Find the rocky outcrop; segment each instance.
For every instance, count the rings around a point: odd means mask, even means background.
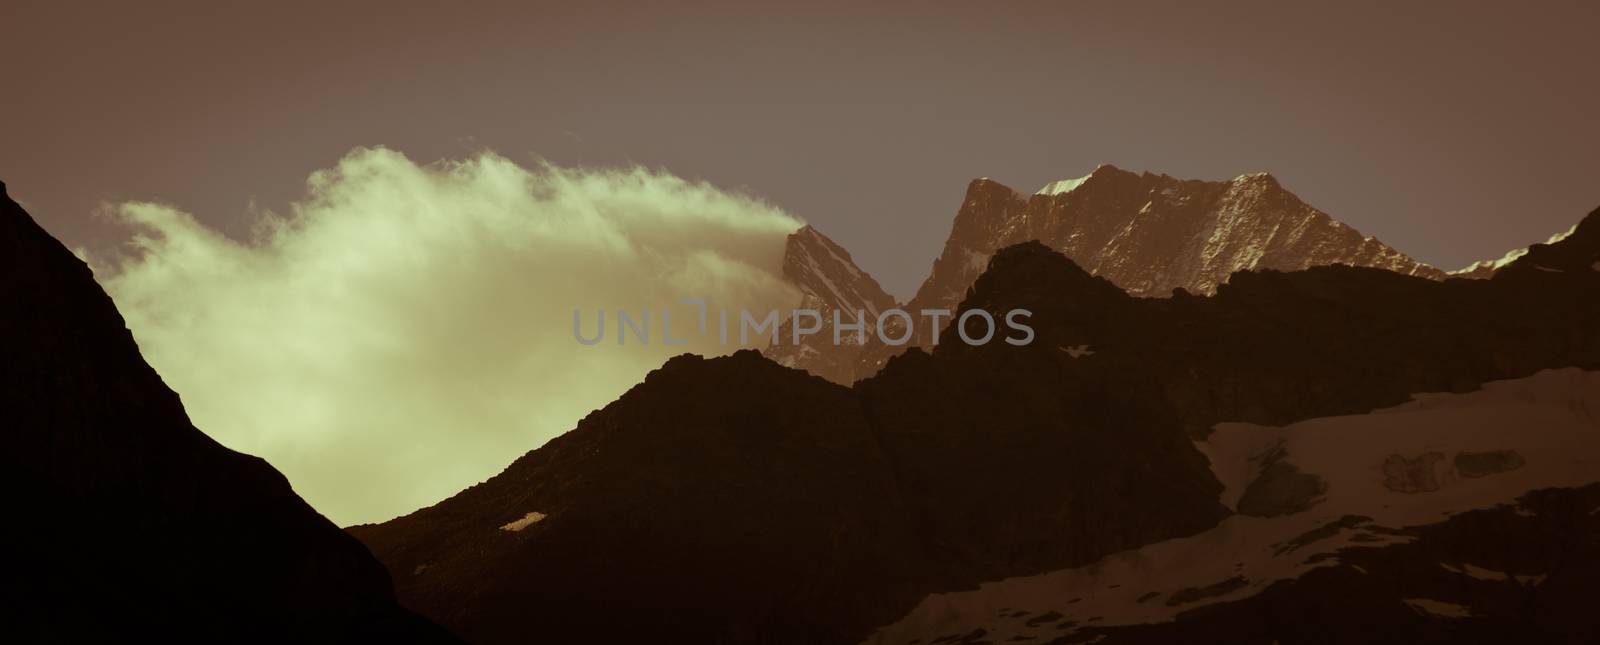
[[[10,558],[0,584],[8,618],[3,628],[9,642],[455,642],[449,634],[397,605],[388,574],[363,546],[311,509],[276,470],[260,459],[222,447],[190,424],[178,397],[142,359],[124,322],[85,264],[40,228],[0,186],[0,423],[7,445],[2,464],[10,500],[2,546]]]
[[[762,352],[781,365],[800,368],[837,383],[848,384],[852,379],[856,358],[865,338],[876,333],[873,325],[882,311],[897,305],[872,277],[855,265],[850,253],[809,225],[788,237],[782,271],[784,278],[802,292],[802,299],[797,308],[815,310],[820,318],[820,332],[801,336],[801,343],[794,343],[793,317],[781,326],[777,340]],[[864,321],[867,326],[862,330],[843,328]],[[834,323],[836,316],[842,324],[836,336]]]

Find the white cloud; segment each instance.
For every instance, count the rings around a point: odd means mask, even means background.
[[[123,313],[147,359],[179,394],[197,426],[230,447],[264,457],[282,471],[308,501],[339,524],[379,521],[426,506],[496,473],[513,459],[571,427],[585,414],[611,401],[672,354],[718,354],[733,350],[691,333],[693,308],[674,308],[674,335],[690,337],[689,346],[662,346],[656,312],[684,298],[700,297],[725,308],[786,309],[800,296],[779,278],[784,238],[801,223],[757,199],[647,170],[566,169],[542,164],[531,171],[494,154],[422,167],[386,149],[360,149],[309,179],[310,196],[285,215],[262,214],[253,242],[236,243],[170,206],[131,202],[115,209],[135,230],[130,257],[95,261],[101,280]],[[615,310],[652,310],[652,345],[615,345]],[[588,331],[598,307],[607,309],[608,338],[599,346],[581,346],[572,335],[572,311],[581,308]]]

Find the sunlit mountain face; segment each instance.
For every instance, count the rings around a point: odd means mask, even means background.
[[[1583,643],[1600,641],[1590,582],[1600,561],[1600,174],[1591,6],[1283,6],[1273,3],[767,4],[714,1],[681,5],[93,7],[13,2],[0,9],[0,60],[8,86],[0,160],[0,414],[9,495],[5,643],[206,642],[968,644],[987,643]]]
[[[1336,264],[1373,267],[1441,280],[1447,274],[1413,259],[1307,205],[1265,173],[1240,176],[1228,182],[1185,181],[1150,173],[1136,174],[1103,164],[1085,177],[1051,182],[1032,195],[1024,195],[986,178],[972,181],[955,217],[950,236],[926,280],[903,309],[914,312],[955,307],[999,248],[1036,239],[1137,297],[1167,296],[1180,289],[1185,293],[1212,294],[1237,270],[1292,270]],[[887,307],[884,297],[874,297],[875,283],[850,263],[848,252],[817,253],[799,240],[821,235],[813,230],[792,237],[786,253],[786,270],[801,277],[798,283],[818,282],[821,286],[805,288],[822,308],[843,310],[876,321]],[[774,359],[846,384],[872,375],[903,348],[872,340],[855,345],[798,346],[780,339],[767,353]],[[909,327],[897,321],[889,321],[890,339],[909,332],[908,345],[930,348],[937,326]],[[1462,271],[1473,278],[1492,275],[1493,265],[1476,264]]]

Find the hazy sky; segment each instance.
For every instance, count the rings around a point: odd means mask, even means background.
[[[419,161],[465,157],[484,147],[525,164],[536,155],[564,165],[642,164],[762,197],[836,238],[897,297],[909,297],[937,254],[968,179],[984,175],[1025,190],[1108,163],[1183,177],[1218,179],[1266,169],[1308,202],[1424,261],[1450,269],[1562,231],[1600,201],[1600,64],[1593,48],[1597,3],[1325,3],[1293,9],[1280,2],[1063,2],[845,3],[518,3],[466,11],[457,3],[307,3],[113,4],[88,10],[71,3],[9,1],[0,6],[0,75],[8,88],[0,107],[0,177],[48,229],[74,246],[119,243],[128,232],[91,216],[97,204],[137,199],[170,203],[233,236],[246,234],[251,203],[276,210],[305,195],[307,174],[333,165],[356,146],[385,145]]]

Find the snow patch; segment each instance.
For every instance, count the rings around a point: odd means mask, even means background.
[[[1497,271],[1528,253],[1528,248],[1518,248],[1510,251],[1500,259],[1479,261],[1461,269],[1449,272],[1449,276],[1469,274],[1487,267],[1492,272]],[[1575,232],[1577,224],[1563,232],[1553,235],[1544,242],[1548,245],[1555,244],[1565,239]],[[1600,263],[1596,263],[1596,270],[1600,272]]]
[[[1504,572],[1488,569],[1465,563],[1458,567],[1446,564],[1441,562],[1439,566],[1449,572],[1470,577],[1474,579],[1488,581],[1503,581],[1510,580],[1511,576]]]
[[[1575,222],[1570,228],[1563,232],[1557,233],[1546,240],[1545,244],[1552,245],[1562,241],[1571,236],[1576,231],[1577,225]]]
[[[1435,616],[1451,618],[1464,618],[1472,616],[1470,609],[1464,606],[1437,600],[1422,598],[1410,598],[1403,601],[1418,612]]]
[[[1073,358],[1079,358],[1092,355],[1096,352],[1089,349],[1089,345],[1079,345],[1070,347],[1058,347],[1059,350],[1064,352]]]
[[[1087,181],[1092,174],[1077,178],[1059,180],[1048,183],[1035,194],[1042,195],[1053,196],[1068,193],[1082,185]]]
[[[521,518],[499,527],[502,530],[513,532],[519,532],[531,525],[540,522],[548,516],[543,513],[535,511],[528,513]]]
[[[1527,254],[1528,249],[1522,248],[1510,251],[1504,256],[1498,259],[1494,260],[1477,261],[1468,266],[1458,270],[1449,272],[1450,275],[1458,275],[1469,274],[1482,269],[1487,268],[1492,271],[1496,271],[1508,265],[1517,259]]]

